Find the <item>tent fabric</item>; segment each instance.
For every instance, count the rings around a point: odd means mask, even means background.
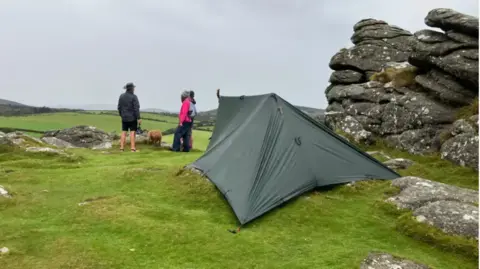
[[[252,96],[221,96],[217,113],[216,124],[209,144],[204,154],[189,166],[198,169],[213,182],[229,203],[241,225],[246,224],[289,200],[317,187],[368,179],[393,179],[399,177],[398,174],[336,134],[323,124],[316,121],[274,93]]]

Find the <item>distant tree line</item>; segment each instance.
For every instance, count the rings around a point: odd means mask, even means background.
[[[0,104],[0,116],[25,116],[32,115],[49,113],[64,112],[77,112],[81,110],[73,109],[63,109],[51,108],[43,106],[43,107],[21,106],[14,105],[8,104]]]

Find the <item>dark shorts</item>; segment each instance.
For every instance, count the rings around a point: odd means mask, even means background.
[[[137,131],[137,121],[126,122],[122,121],[122,131]]]

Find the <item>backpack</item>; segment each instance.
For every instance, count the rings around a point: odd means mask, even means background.
[[[188,116],[193,120],[197,114],[197,112],[195,104],[194,105],[191,101],[190,103],[190,108],[189,106]]]

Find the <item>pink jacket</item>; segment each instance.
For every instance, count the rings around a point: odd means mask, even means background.
[[[180,125],[184,123],[182,122],[190,122],[192,121],[188,114],[190,107],[190,98],[186,98],[182,103],[182,104],[179,115],[179,121]]]

